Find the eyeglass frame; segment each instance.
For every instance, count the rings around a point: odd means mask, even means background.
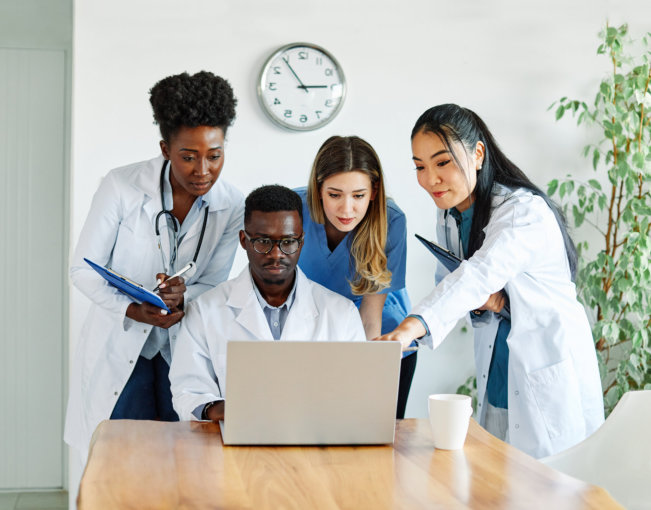
[[[288,255],[294,255],[299,249],[304,240],[305,233],[303,232],[298,238],[292,237],[284,237],[280,239],[272,239],[268,237],[251,237],[246,230],[242,230],[247,240],[251,243],[254,250],[257,253],[265,255],[269,254],[273,249],[275,245],[278,245],[279,249],[283,254]],[[298,245],[297,249],[293,253],[288,253],[284,251],[281,245],[282,241],[297,241]],[[255,243],[260,240],[267,240],[271,242],[271,246],[269,250],[265,252],[262,252],[255,248]]]

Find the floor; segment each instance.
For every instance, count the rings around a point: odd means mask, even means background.
[[[0,493],[0,510],[68,510],[68,491],[49,491],[47,492],[22,492]]]

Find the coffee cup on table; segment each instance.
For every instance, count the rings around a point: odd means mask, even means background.
[[[468,429],[470,416],[472,415],[472,408],[471,397],[466,395],[452,394],[437,394],[429,396],[428,401],[429,418],[435,449],[456,450],[463,448]]]

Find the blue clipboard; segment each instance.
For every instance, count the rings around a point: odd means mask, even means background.
[[[414,235],[438,259],[441,264],[451,272],[455,271],[459,266],[461,264],[462,260],[450,251],[433,242],[428,240],[417,234]],[[503,290],[502,291],[506,297],[506,303],[499,315],[510,320],[510,303],[508,294]]]
[[[137,302],[146,302],[165,310],[170,314],[171,311],[160,297],[153,292],[148,290],[141,285],[129,279],[110,269],[97,264],[86,258],[83,259],[111,285]]]

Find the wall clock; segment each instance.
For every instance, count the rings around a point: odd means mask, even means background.
[[[342,107],[346,92],[346,84],[343,70],[335,58],[326,50],[316,45],[307,43],[293,43],[284,46],[273,52],[263,66],[259,78],[257,90],[259,101],[263,110],[272,121],[284,128],[301,131],[312,130],[322,127],[333,119]]]

